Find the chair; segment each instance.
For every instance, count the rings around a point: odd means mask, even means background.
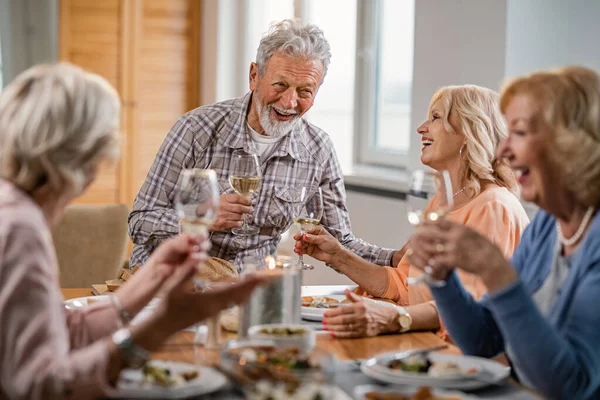
[[[108,205],[73,205],[66,208],[64,216],[52,232],[60,273],[60,283],[62,288],[89,287],[93,284],[104,283],[105,280],[117,278],[118,272],[125,262],[125,255],[128,245],[128,228],[127,224],[128,206],[121,204],[112,204]]]

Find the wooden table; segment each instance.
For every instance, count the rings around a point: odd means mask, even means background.
[[[384,335],[370,338],[354,339],[336,339],[325,333],[317,335],[317,346],[335,355],[340,361],[353,360],[363,360],[384,352],[409,350],[447,344],[431,332],[411,332],[402,334]],[[206,350],[202,346],[193,344],[194,336],[193,332],[182,331],[175,334],[157,351],[152,354],[152,359],[160,359],[204,365],[213,365],[219,361],[219,352]],[[491,388],[491,393],[481,398],[499,399],[509,397],[513,397],[525,399],[535,399],[540,398],[533,391],[522,388],[517,383],[505,384],[504,388]],[[66,288],[61,291],[66,300],[79,297],[84,297],[92,295],[91,289],[83,288]],[[457,346],[450,345],[442,352],[454,354],[461,354]],[[223,339],[234,339],[236,334],[224,333]]]
[[[360,360],[372,357],[383,352],[407,350],[435,346],[445,343],[432,332],[416,332],[411,333],[378,336],[373,338],[351,339],[336,339],[325,333],[317,335],[317,346],[335,355],[340,360]],[[176,334],[158,351],[153,354],[153,358],[193,363],[210,359],[209,355],[204,354],[204,349],[200,346],[193,346],[194,333],[184,331]],[[83,288],[62,288],[63,297],[67,300],[73,298],[91,296],[91,290]],[[443,351],[455,354],[460,354],[459,349],[452,345]],[[236,335],[224,333],[224,339],[233,339]]]

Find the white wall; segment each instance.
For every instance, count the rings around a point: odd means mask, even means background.
[[[0,27],[2,40],[3,74],[4,85],[21,72],[33,65],[42,63],[55,62],[58,58],[58,7],[57,0],[0,0]]]
[[[512,76],[532,72],[536,70],[576,64],[587,66],[600,72],[600,1],[594,0],[508,0],[508,13],[506,59],[506,76]]]
[[[472,83],[492,88],[497,87],[504,76],[506,24],[506,0],[458,0],[450,1],[428,0],[416,0],[415,6],[414,65],[413,88],[411,116],[411,132],[415,132],[426,116],[431,97],[440,86]],[[410,161],[411,166],[419,166],[420,151],[412,151]],[[411,138],[411,142],[420,140],[416,133]],[[421,146],[413,146],[416,150]]]

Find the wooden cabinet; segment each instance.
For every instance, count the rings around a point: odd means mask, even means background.
[[[171,126],[181,115],[199,105],[199,40],[200,0],[60,0],[60,27],[59,48],[61,60],[68,61],[105,77],[120,93],[122,104],[121,158],[118,165],[103,166],[96,181],[77,202],[81,203],[124,203],[131,207],[135,196],[144,180],[159,147]]]

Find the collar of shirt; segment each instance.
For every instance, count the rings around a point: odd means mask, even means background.
[[[245,96],[236,99],[231,112],[226,121],[226,125],[229,129],[229,134],[225,135],[219,135],[219,139],[225,147],[237,149],[242,148],[248,152],[256,152],[256,148],[247,131],[246,132],[247,118],[249,110],[249,105],[252,98],[252,92],[248,92]],[[282,139],[272,156],[284,156],[288,154],[295,159],[302,162],[306,162],[310,157],[307,148],[306,140],[309,138],[308,131],[308,124],[302,119],[289,134]]]

